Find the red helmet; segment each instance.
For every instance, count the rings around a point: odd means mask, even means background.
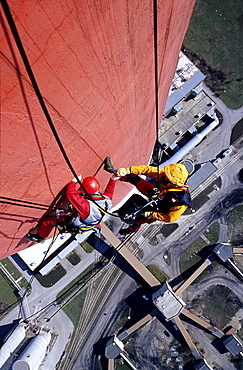
[[[82,182],[82,186],[84,187],[87,192],[87,193],[92,194],[96,193],[100,189],[100,185],[98,181],[95,177],[90,177],[92,176],[84,178]]]

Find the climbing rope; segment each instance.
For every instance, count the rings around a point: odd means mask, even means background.
[[[156,137],[155,150],[156,156],[157,166],[158,170],[157,173],[158,189],[159,187],[159,182],[160,178],[159,173],[159,89],[158,84],[159,86],[158,77],[158,39],[157,18],[157,0],[153,0],[153,16],[154,32],[153,37],[154,35],[154,73],[155,79],[154,77],[155,91],[155,115]]]

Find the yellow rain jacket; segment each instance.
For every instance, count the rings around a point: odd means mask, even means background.
[[[160,169],[156,167],[144,165],[138,166],[132,166],[126,169],[127,174],[131,173],[136,175],[142,174],[153,179],[157,181],[166,175],[170,183],[171,187],[166,191],[177,191],[188,190],[188,185],[184,185],[188,177],[188,173],[185,166],[177,163],[175,164],[168,165]],[[168,223],[177,221],[181,215],[185,212],[188,207],[187,205],[181,205],[179,206],[171,207],[167,213],[155,212],[145,212],[145,216],[151,218],[155,220],[163,221]]]

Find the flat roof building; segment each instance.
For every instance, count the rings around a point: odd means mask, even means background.
[[[216,168],[211,162],[208,162],[204,165],[188,179],[188,182],[189,188],[191,192],[194,190],[210,176],[217,170],[217,166]]]
[[[175,293],[167,282],[165,282],[160,289],[152,294],[152,299],[154,304],[165,317],[167,321],[168,321],[179,315],[183,309],[186,305],[182,299],[178,296]]]
[[[210,366],[208,364],[205,359],[201,359],[200,361],[195,364],[195,370],[212,370],[214,369]]]
[[[168,115],[172,110],[175,106],[175,111],[177,105],[180,110],[181,102],[190,94],[194,91],[195,96],[202,91],[201,83],[203,82],[206,76],[189,60],[183,52],[179,52],[179,58],[176,70],[169,93],[169,96],[166,103],[164,111],[164,116]]]
[[[218,243],[214,248],[213,250],[220,259],[221,260],[224,262],[226,262],[229,258],[233,256],[233,247],[228,243]]]
[[[224,339],[223,342],[223,343],[225,346],[233,356],[238,356],[243,350],[243,345],[240,340],[233,335],[230,335]]]

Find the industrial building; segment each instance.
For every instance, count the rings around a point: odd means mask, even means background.
[[[38,370],[46,355],[48,351],[47,348],[51,341],[52,337],[50,330],[47,328],[39,328],[35,326],[34,331],[29,324],[22,322],[6,337],[4,343],[0,349],[0,368],[4,370],[8,370],[10,368],[14,370]]]

